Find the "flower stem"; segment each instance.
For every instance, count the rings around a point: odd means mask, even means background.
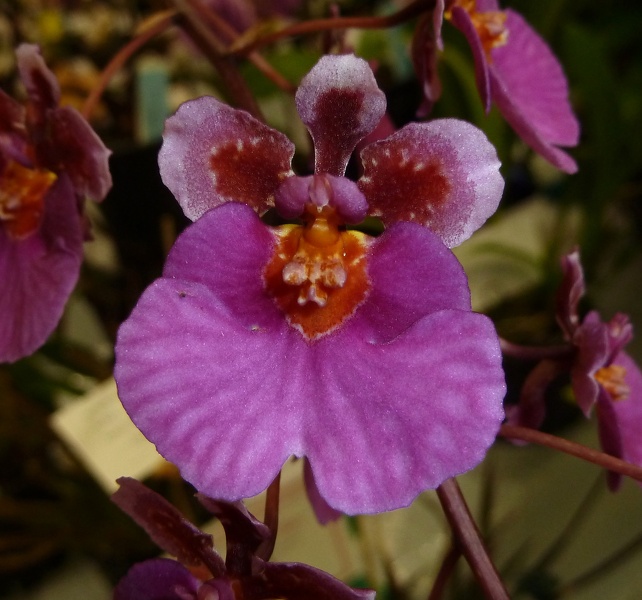
[[[235,59],[229,56],[224,56],[224,46],[214,34],[202,18],[195,10],[190,0],[171,0],[182,18],[179,24],[188,34],[192,40],[206,56],[216,69],[223,83],[225,91],[237,107],[243,109],[259,120],[264,121],[259,107],[253,95],[239,71]]]
[[[621,474],[642,482],[642,468],[628,462],[605,453],[565,439],[530,428],[512,425],[504,424],[500,427],[500,435],[505,438],[514,439],[535,443],[563,452]]]
[[[436,491],[447,519],[452,529],[462,554],[465,556],[485,595],[488,600],[509,600],[509,595],[485,547],[478,529],[473,519],[455,477],[443,482]]]
[[[232,45],[229,51],[229,55],[247,55],[258,48],[268,45],[281,39],[311,33],[341,29],[355,28],[368,29],[380,29],[397,26],[423,13],[434,9],[436,0],[417,0],[395,13],[380,17],[369,16],[359,17],[333,17],[321,19],[316,19],[294,24],[279,31],[255,38],[242,45],[236,46]]]
[[[500,345],[502,353],[507,356],[518,359],[528,361],[536,361],[548,359],[554,360],[568,358],[572,355],[575,349],[571,344],[563,344],[551,346],[525,346],[513,343],[500,337]]]

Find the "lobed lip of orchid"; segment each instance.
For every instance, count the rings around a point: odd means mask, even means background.
[[[319,492],[332,508],[352,514],[388,510],[409,504],[422,491],[479,463],[492,441],[503,418],[504,381],[497,338],[490,320],[470,312],[470,297],[462,267],[437,237],[418,225],[400,222],[378,238],[369,263],[373,291],[351,320],[336,331],[310,344],[292,328],[262,288],[261,271],[272,250],[269,231],[248,206],[228,203],[205,214],[182,234],[170,255],[164,276],[149,288],[119,332],[115,374],[122,402],[133,420],[167,458],[179,466],[184,477],[207,494],[231,500],[254,495],[267,486],[290,455],[308,457]],[[354,359],[346,363],[340,348],[352,348]],[[232,248],[228,242],[240,236],[247,242]]]

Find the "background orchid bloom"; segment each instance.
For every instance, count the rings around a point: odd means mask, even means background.
[[[573,173],[578,169],[574,159],[559,147],[574,147],[579,142],[579,125],[570,105],[568,85],[561,66],[547,44],[531,26],[514,9],[500,10],[498,0],[452,0],[448,2],[438,1],[431,19],[424,19],[417,31],[413,48],[415,67],[423,84],[425,99],[421,112],[425,114],[441,93],[436,69],[437,51],[442,45],[440,32],[443,16],[463,32],[471,48],[475,64],[476,83],[484,108],[489,112],[492,101],[517,134],[532,148],[557,168],[568,173]]]
[[[109,152],[88,124],[74,108],[59,105],[60,89],[53,75],[46,66],[36,46],[23,44],[16,51],[19,72],[28,95],[26,107],[21,105],[0,90],[0,279],[2,286],[0,297],[0,362],[12,362],[33,352],[44,343],[59,322],[66,302],[78,278],[86,229],[83,207],[85,199],[102,200],[112,184],[108,166]]]
[[[571,385],[577,404],[587,418],[596,412],[600,442],[604,451],[635,464],[642,465],[642,441],[639,434],[642,423],[642,372],[635,362],[624,350],[633,337],[632,325],[625,314],[617,314],[608,322],[604,322],[597,311],[591,311],[581,318],[578,309],[580,301],[585,293],[584,275],[578,251],[574,251],[562,258],[563,278],[557,297],[557,319],[566,339],[572,346],[572,353],[569,358],[543,361],[529,376],[518,405],[507,408],[507,415],[510,423],[536,428],[541,426],[546,415],[545,393],[549,383],[562,373],[570,372]],[[621,474],[608,473],[609,488],[616,490],[621,482]]]
[[[298,111],[315,141],[315,175],[298,177],[289,168],[294,148],[287,138],[244,113],[206,97],[184,104],[168,122],[159,161],[163,178],[194,223],[181,235],[169,256],[162,277],[149,287],[119,333],[115,374],[122,402],[134,422],[186,479],[210,496],[231,500],[252,496],[266,488],[290,456],[306,457],[311,497],[321,497],[324,507],[352,514],[380,512],[407,505],[421,492],[479,464],[493,441],[503,417],[504,380],[496,332],[487,317],[472,313],[466,274],[448,247],[468,237],[497,206],[503,186],[495,150],[477,128],[454,119],[410,126],[362,151],[365,170],[357,184],[342,176],[354,146],[378,124],[386,103],[366,62],[353,56],[324,56],[304,79],[296,96]],[[379,214],[389,228],[377,239],[346,226],[362,221],[367,214]],[[284,219],[297,219],[299,223],[269,228],[255,215],[273,204]]]

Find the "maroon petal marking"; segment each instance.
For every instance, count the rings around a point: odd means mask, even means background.
[[[365,61],[352,55],[323,56],[302,81],[296,95],[297,108],[301,118],[308,128],[313,139],[315,147],[315,172],[342,176],[352,153],[358,142],[375,128],[384,114],[386,103],[385,96],[378,87],[371,69]]]

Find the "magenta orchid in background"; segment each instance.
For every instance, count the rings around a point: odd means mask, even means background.
[[[74,108],[59,106],[60,89],[53,75],[46,66],[36,46],[23,44],[16,51],[19,71],[29,97],[25,107],[0,90],[0,279],[3,283],[0,298],[0,362],[11,362],[30,354],[44,343],[59,321],[66,302],[78,278],[86,229],[83,208],[85,198],[101,201],[111,186],[111,178],[108,168],[108,151],[87,123]]]
[[[437,49],[441,48],[441,24],[444,16],[465,35],[473,53],[476,82],[485,110],[489,111],[493,101],[509,124],[528,145],[552,164],[563,171],[573,173],[578,169],[575,161],[559,147],[573,147],[579,142],[579,125],[570,105],[568,86],[561,66],[547,44],[518,13],[510,9],[500,10],[498,0],[447,0],[445,8],[443,0],[438,0],[431,21],[424,20],[418,29],[414,43],[413,54],[416,69],[424,87],[425,100],[421,112],[425,115],[439,95],[440,87],[436,71]]]
[[[587,418],[596,410],[600,441],[604,451],[634,464],[642,465],[642,440],[640,433],[642,426],[642,371],[623,349],[633,337],[632,326],[625,314],[617,314],[608,322],[604,323],[597,311],[591,311],[581,320],[578,311],[578,305],[585,292],[584,278],[578,250],[562,258],[563,278],[557,297],[557,319],[566,339],[574,348],[570,371],[572,389],[578,405]],[[534,379],[541,378],[545,385],[525,385],[520,404],[506,410],[510,423],[539,428],[545,417],[544,395],[547,371],[553,375],[569,369],[566,359],[557,363],[553,361],[539,373],[535,372]],[[610,472],[608,476],[609,487],[614,490],[620,486],[621,474]]]
[[[380,512],[408,505],[419,493],[479,464],[494,439],[503,418],[504,379],[497,336],[489,318],[472,312],[466,274],[448,247],[464,241],[495,210],[504,187],[495,150],[482,133],[471,125],[453,119],[409,125],[388,138],[367,147],[361,155],[365,172],[356,184],[342,176],[355,145],[376,126],[385,110],[385,100],[366,62],[351,55],[323,57],[302,82],[296,96],[297,109],[315,144],[315,175],[296,177],[289,166],[295,149],[286,137],[242,112],[208,97],[186,102],[167,123],[159,159],[162,178],[194,223],[179,237],[168,258],[162,277],[150,286],[118,333],[115,374],[122,403],[136,425],[199,491],[220,499],[237,500],[264,491],[290,456],[307,458],[306,479],[313,504],[322,521],[334,510],[351,514]],[[367,214],[380,216],[388,229],[375,239],[347,226],[361,222]],[[269,228],[256,216],[271,206],[292,224]]]
[[[216,501],[199,494],[198,498],[205,508],[220,521],[225,531],[227,550],[225,563],[214,547],[212,536],[203,532],[191,523],[166,499],[134,479],[119,478],[120,489],[112,496],[113,501],[146,531],[159,547],[177,560],[165,558],[153,559],[134,565],[117,586],[114,592],[114,600],[233,600],[237,598],[248,600],[265,600],[276,598],[288,600],[372,600],[375,596],[374,591],[353,589],[323,571],[304,564],[268,562],[271,530],[249,513],[243,504]]]

